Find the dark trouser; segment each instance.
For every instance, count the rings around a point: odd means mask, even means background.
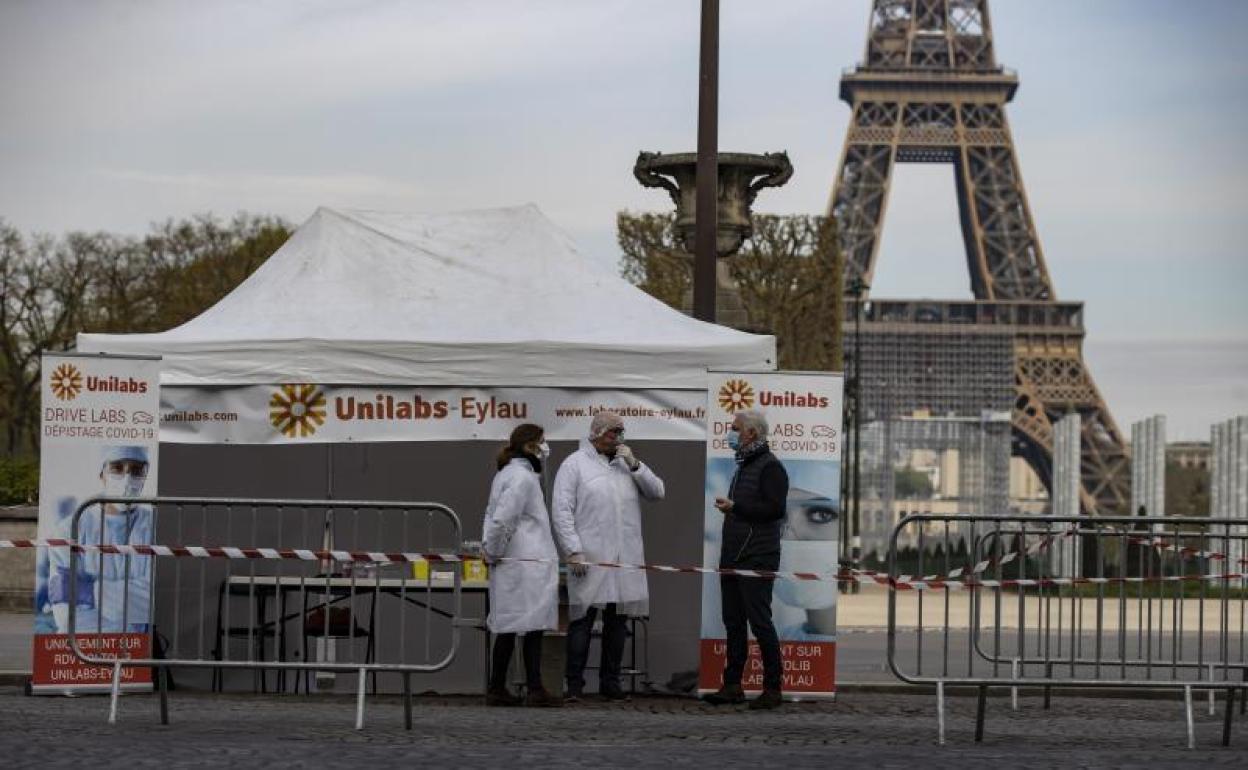
[[[497,691],[505,690],[507,686],[506,680],[507,672],[515,645],[517,633],[503,633],[495,636],[490,675],[490,689]],[[522,652],[526,676],[526,683],[529,691],[539,691],[543,689],[540,670],[543,630],[535,630],[524,634],[523,648]]]
[[[723,685],[740,685],[748,656],[747,622],[759,645],[764,669],[764,688],[780,690],[782,682],[782,662],[779,641],[772,621],[771,604],[774,579],[721,575],[722,615],[727,634],[727,660],[723,675]]]
[[[620,689],[620,674],[627,633],[626,628],[627,615],[617,614],[615,603],[610,603],[604,608],[599,681],[600,692]],[[566,679],[569,692],[582,692],[585,684],[583,673],[588,659],[592,628],[597,614],[597,607],[589,607],[585,616],[569,623],[567,632]]]

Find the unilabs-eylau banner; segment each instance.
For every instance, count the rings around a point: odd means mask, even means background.
[[[159,359],[94,355],[44,354],[42,364],[41,474],[38,537],[70,539],[73,514],[90,497],[135,498],[157,495],[157,454],[159,443]],[[82,649],[99,658],[150,658],[150,634],[153,558],[84,552],[73,561],[68,548],[46,548],[37,554],[32,688],[37,692],[75,692],[108,689],[112,673],[111,667],[87,665],[76,657],[69,643],[71,603],[74,609],[73,630]],[[78,542],[92,544],[151,544],[154,522],[151,505],[122,503],[97,504],[85,509],[79,521]],[[123,667],[123,688],[148,689],[151,685],[149,669]]]
[[[780,643],[783,666],[782,690],[789,699],[835,697],[837,571],[841,502],[842,414],[843,380],[840,374],[801,373],[713,372],[709,376],[703,565],[719,567],[726,516],[714,504],[716,497],[728,497],[739,466],[737,455],[727,438],[736,413],[746,409],[760,410],[769,425],[768,445],[787,471],[789,489],[780,541],[779,571],[821,574],[829,579],[814,581],[778,579],[773,582],[771,610]],[[699,691],[710,692],[720,688],[726,660],[727,642],[722,613],[721,576],[707,575],[703,583]],[[763,688],[763,664],[752,634],[742,684],[747,693]]]
[[[244,386],[172,386],[162,389],[160,440],[173,443],[291,444],[324,442],[445,441],[478,440],[505,441],[514,427],[527,421],[545,426],[548,440],[574,440],[582,438],[592,417],[602,410],[616,411],[628,421],[630,439],[703,441],[705,408],[702,391],[662,390],[602,390],[562,388],[436,388],[416,386],[345,386],[292,383]]]

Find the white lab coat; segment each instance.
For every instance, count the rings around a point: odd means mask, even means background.
[[[644,564],[644,551],[640,513],[640,499],[662,500],[665,490],[663,481],[642,462],[634,472],[618,457],[610,461],[584,439],[579,449],[564,461],[557,473],[554,487],[552,517],[556,535],[566,554],[583,553],[586,561]],[[584,578],[568,573],[569,619],[573,621],[584,616],[589,607],[617,603],[617,612],[633,617],[649,615],[647,575],[641,570],[595,567],[590,566]]]
[[[536,630],[555,630],[558,623],[558,558],[551,532],[550,521],[538,475],[526,458],[516,458],[497,473],[493,480],[483,526],[483,551],[492,558],[504,557],[545,559],[545,562],[502,562],[491,566],[489,574],[490,611],[486,624],[493,633],[523,633]]]

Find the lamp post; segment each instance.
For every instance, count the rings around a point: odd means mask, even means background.
[[[759,190],[765,187],[784,185],[794,171],[785,152],[760,155],[741,153],[719,153],[717,146],[719,0],[702,0],[697,152],[672,154],[641,152],[634,166],[634,175],[643,186],[666,189],[676,206],[676,228],[684,249],[694,255],[692,312],[695,318],[709,322],[716,321],[717,260],[734,254],[752,233],[751,206]]]
[[[693,316],[697,319],[714,323],[716,312],[717,214],[716,189],[718,178],[718,125],[719,0],[702,0],[701,15],[698,132],[696,166],[698,200],[696,204],[696,248],[693,273]]]
[[[853,374],[850,380],[850,390],[852,401],[852,474],[851,513],[849,527],[850,567],[854,569],[860,568],[861,556],[861,518],[860,511],[861,489],[860,447],[862,412],[861,390],[862,374],[861,325],[863,314],[863,298],[869,287],[860,276],[854,276],[846,288],[848,294],[853,298],[855,315],[854,334]],[[857,591],[858,585],[856,581],[851,584]]]

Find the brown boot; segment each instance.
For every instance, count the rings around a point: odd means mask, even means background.
[[[544,689],[530,689],[526,695],[524,701],[524,705],[528,707],[556,708],[564,706],[563,699],[552,695]]]
[[[510,707],[520,706],[522,702],[520,698],[514,695],[505,689],[491,689],[486,692],[485,703],[487,706]]]
[[[725,684],[717,691],[703,696],[703,701],[712,705],[733,705],[745,702],[745,694],[740,684],[731,685]]]
[[[751,710],[756,710],[775,709],[782,705],[783,701],[782,691],[778,689],[764,689],[759,696],[750,702],[748,708]]]

